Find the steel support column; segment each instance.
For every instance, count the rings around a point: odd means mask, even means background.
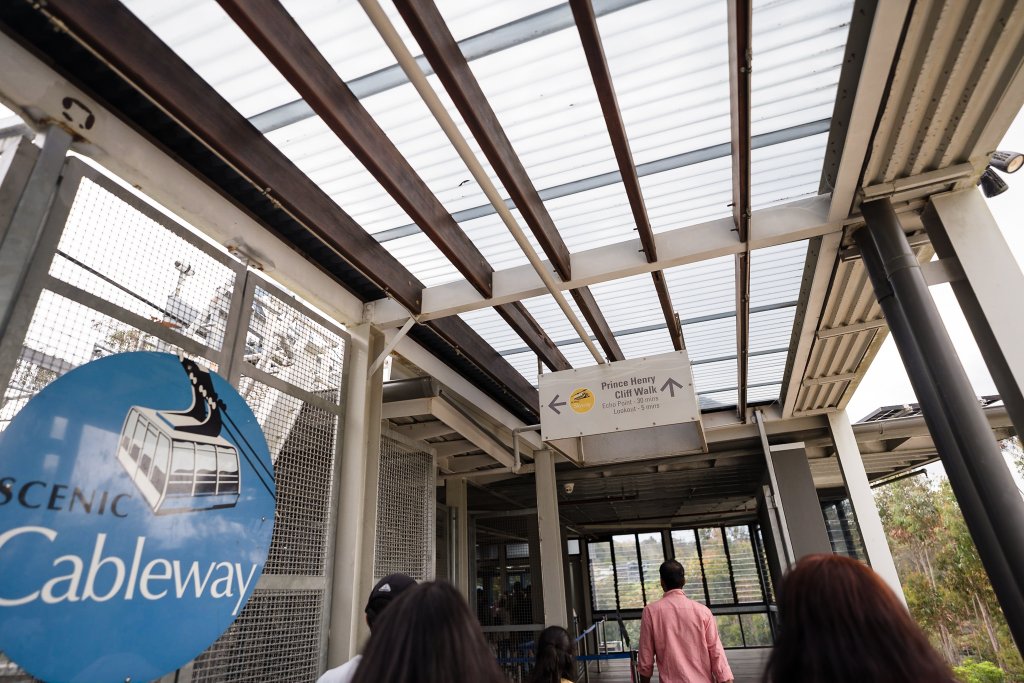
[[[380,454],[380,431],[383,382],[383,371],[381,367],[370,377],[368,370],[385,345],[383,335],[367,324],[349,327],[351,349],[349,359],[338,518],[333,575],[330,632],[328,642],[327,667],[339,666],[356,654],[360,638],[368,632],[363,614],[363,605],[373,583],[373,565],[377,511],[377,489]]]
[[[829,425],[842,474],[870,564],[902,601],[906,603],[901,584],[870,487],[862,459],[848,414],[844,411],[828,413]]]
[[[455,515],[454,531],[452,541],[454,562],[450,573],[452,582],[466,598],[470,599],[469,535],[467,478],[453,478],[445,481],[445,502]]]
[[[911,249],[889,199],[880,199],[861,205],[867,226],[853,234],[888,322],[955,495],[1019,649],[1024,645],[1024,544],[1020,543],[1020,529],[1024,527],[1024,500],[1016,488],[964,370],[932,300],[918,262]]]
[[[541,576],[543,595],[544,616],[543,623],[550,625],[560,625],[566,628],[570,628],[568,617],[563,566],[564,562],[561,529],[559,519],[556,476],[554,461],[554,454],[551,450],[543,449],[535,452],[535,472],[538,524],[540,540]]]

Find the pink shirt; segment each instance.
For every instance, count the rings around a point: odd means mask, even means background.
[[[656,658],[661,683],[713,683],[733,680],[733,675],[726,659],[714,616],[708,608],[686,597],[681,588],[666,592],[662,598],[646,606],[643,610],[639,642],[638,669],[641,676],[652,677]]]

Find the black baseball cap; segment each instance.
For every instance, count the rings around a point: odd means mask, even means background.
[[[377,582],[371,591],[364,611],[369,615],[373,616],[381,611],[389,603],[403,591],[408,588],[417,584],[416,580],[406,574],[395,573],[384,577]]]

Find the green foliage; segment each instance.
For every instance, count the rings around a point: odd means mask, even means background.
[[[1006,679],[1004,673],[999,667],[992,663],[987,661],[976,661],[971,658],[966,658],[960,666],[954,667],[954,673],[962,683],[1003,683]]]
[[[910,611],[937,649],[952,666],[959,666],[965,673],[957,673],[964,682],[1024,681],[1024,663],[1011,638],[1001,611],[947,479],[940,476],[935,482],[919,476],[894,482],[876,490],[875,499],[896,563]],[[993,672],[1000,677],[996,678],[979,677]]]

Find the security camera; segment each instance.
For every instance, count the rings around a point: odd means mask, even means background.
[[[567,494],[572,494],[574,490],[574,483],[570,482],[563,485],[564,491]]]

